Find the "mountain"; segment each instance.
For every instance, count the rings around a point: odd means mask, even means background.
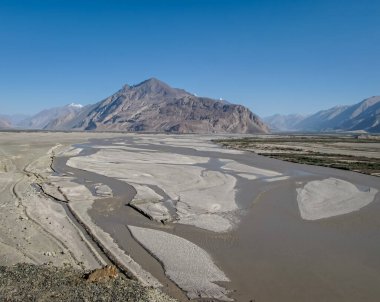
[[[310,116],[295,124],[294,126],[296,129],[308,131],[321,131],[334,128],[335,123],[334,122],[335,118],[347,109],[350,106],[336,106],[326,110],[322,110]]]
[[[0,114],[0,128],[4,129],[9,128],[17,128],[17,125],[24,120],[30,116],[21,114],[4,115]]]
[[[13,126],[17,125],[24,120],[30,117],[29,115],[21,114],[12,114],[8,115],[0,115],[0,119],[5,119],[9,122],[11,126]]]
[[[373,96],[362,101],[354,105],[336,106],[326,110],[322,110],[314,114],[308,116],[304,116],[295,114],[289,115],[282,115],[278,114],[264,118],[264,122],[266,122],[272,130],[277,131],[323,132],[330,131],[365,131],[373,133],[380,133],[380,96]]]
[[[263,121],[269,126],[270,130],[275,131],[294,131],[297,124],[306,118],[306,116],[305,115],[295,114],[284,115],[278,114],[277,114],[263,118]]]
[[[306,118],[295,125],[297,130],[308,131],[354,131],[363,130],[369,132],[380,132],[380,96],[373,96],[362,101],[362,102],[349,106],[339,106],[320,111]]]
[[[33,116],[25,119],[15,125],[21,128],[34,129],[44,129],[59,128],[61,124],[77,116],[78,113],[83,109],[82,105],[72,103],[68,105],[62,107],[58,107],[44,110]]]
[[[268,127],[254,114],[246,107],[208,98],[196,96],[182,89],[173,88],[158,79],[153,78],[133,86],[126,85],[114,94],[96,104],[87,106],[70,115],[61,114],[47,123],[41,128],[61,130],[78,129],[76,130],[127,131],[169,132],[190,133],[268,133]]]
[[[6,117],[0,116],[0,129],[7,129],[12,127],[11,123]]]

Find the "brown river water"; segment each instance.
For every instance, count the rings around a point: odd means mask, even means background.
[[[301,218],[298,210],[296,189],[300,182],[334,177],[349,181],[359,186],[370,186],[380,190],[380,178],[339,170],[284,162],[255,155],[251,153],[239,154],[231,154],[207,151],[199,151],[189,148],[158,145],[148,145],[140,146],[132,139],[94,140],[87,144],[78,145],[85,150],[79,155],[88,155],[97,151],[90,146],[102,144],[106,145],[124,142],[136,147],[180,154],[211,157],[209,163],[201,166],[211,170],[222,171],[219,159],[231,159],[244,164],[280,172],[290,176],[289,179],[270,183],[258,180],[248,180],[237,176],[237,200],[240,210],[238,216],[240,221],[235,229],[226,233],[216,233],[185,225],[169,223],[164,225],[150,220],[132,208],[128,204],[136,193],[133,187],[119,180],[66,166],[67,158],[55,158],[54,167],[59,173],[73,173],[77,182],[89,185],[95,183],[103,183],[111,187],[115,198],[97,199],[89,213],[94,222],[110,234],[121,247],[145,269],[150,272],[164,284],[164,291],[182,301],[187,301],[186,295],[171,281],[166,277],[161,264],[146,251],[131,235],[125,225],[143,226],[167,232],[184,238],[198,245],[209,253],[218,267],[232,280],[222,285],[231,291],[230,297],[237,301],[273,302],[316,301],[369,301],[380,301],[380,193],[372,203],[358,211],[343,215],[314,221],[306,221]]]

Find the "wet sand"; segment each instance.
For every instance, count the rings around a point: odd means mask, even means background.
[[[133,239],[126,227],[128,225],[152,228],[182,237],[194,243],[208,252],[216,264],[227,276],[231,281],[223,284],[227,289],[233,290],[230,297],[238,301],[352,301],[377,301],[380,294],[380,243],[378,239],[380,228],[380,198],[378,193],[374,201],[356,212],[314,221],[307,221],[301,218],[297,203],[297,194],[296,189],[310,181],[333,177],[351,182],[358,185],[380,189],[378,178],[345,171],[287,163],[250,154],[231,154],[214,151],[196,151],[189,148],[155,144],[139,144],[128,138],[128,142],[134,146],[142,148],[189,155],[207,156],[214,159],[203,165],[210,169],[221,170],[220,159],[231,159],[241,163],[259,168],[274,170],[291,178],[268,183],[263,180],[251,180],[240,177],[236,172],[237,184],[237,203],[240,209],[238,215],[239,222],[234,229],[226,233],[216,233],[191,226],[171,223],[164,225],[150,220],[127,205],[135,193],[126,183],[90,172],[83,171],[65,166],[64,162],[55,162],[58,170],[71,172],[84,181],[102,182],[110,186],[117,198],[96,200],[89,214],[96,223],[107,232],[145,269],[149,271],[166,286],[166,291],[181,300],[186,300],[185,296],[165,275],[160,263]],[[96,144],[109,144],[126,141],[116,139],[112,141],[97,141]],[[87,152],[93,152],[90,145],[80,145]]]

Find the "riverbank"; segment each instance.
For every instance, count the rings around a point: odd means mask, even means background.
[[[179,287],[191,298],[212,296],[217,300],[233,299],[237,301],[261,300],[267,301],[302,301],[321,296],[327,301],[357,301],[360,296],[369,301],[375,301],[379,291],[374,284],[380,280],[376,274],[380,269],[376,256],[380,251],[380,245],[376,243],[376,231],[379,227],[376,215],[379,211],[379,183],[376,177],[340,170],[284,162],[236,150],[223,149],[210,142],[211,137],[192,135],[158,135],[133,135],[123,138],[93,141],[74,147],[86,150],[56,166],[57,170],[68,173],[90,189],[93,183],[103,182],[112,188],[114,199],[96,199],[88,213],[95,223],[106,232],[138,263],[160,281],[166,290],[179,299],[186,301],[174,288]],[[201,282],[186,275],[188,264],[194,268],[199,264],[191,260],[190,250],[197,250],[207,254],[207,265],[215,265],[218,273]],[[356,207],[345,194],[340,194],[347,188],[366,197],[367,202]],[[305,204],[312,208],[321,201],[323,207],[319,213],[303,217],[302,208]],[[319,189],[321,199],[303,197],[315,183]],[[132,195],[125,192],[128,198],[114,198],[129,185],[136,189]],[[221,188],[219,192],[228,192],[220,198],[212,192],[214,187]],[[216,216],[225,219],[227,228],[220,228]],[[331,202],[338,195],[339,211],[335,211]],[[363,263],[359,259],[370,259],[370,263]],[[334,287],[327,286],[324,280],[328,280]],[[165,217],[164,222],[154,217]],[[135,204],[144,206],[136,210]],[[187,194],[195,190],[197,194]]]
[[[71,302],[84,301],[123,302],[127,301],[132,302],[175,302],[175,300],[168,297],[157,290],[144,287],[138,282],[126,278],[122,275],[110,280],[97,282],[89,282],[86,278],[86,271],[75,269],[69,266],[63,267],[56,267],[49,265],[18,264],[13,266],[0,266],[0,301],[24,302],[28,301],[53,302],[66,301]]]
[[[211,136],[190,135],[69,133],[56,138],[56,134],[43,133],[0,135],[1,164],[1,202],[0,213],[3,223],[0,233],[3,246],[0,259],[8,266],[29,259],[30,263],[40,264],[51,262],[56,266],[70,265],[79,270],[102,266],[103,261],[113,263],[144,285],[158,285],[167,294],[181,301],[193,300],[278,301],[377,301],[380,266],[379,258],[380,246],[378,239],[380,204],[378,177],[341,170],[285,162],[243,151],[222,148],[210,142]]]
[[[45,271],[45,265],[49,263],[49,270],[60,271],[62,267],[69,267],[76,271],[91,270],[112,262],[110,255],[106,254],[90,234],[84,225],[78,220],[64,196],[64,189],[59,199],[55,197],[49,179],[54,176],[53,161],[56,155],[70,149],[70,145],[88,140],[92,138],[108,138],[124,136],[122,134],[60,133],[57,139],[57,133],[39,132],[23,133],[0,132],[0,265],[4,266],[2,272],[16,272],[21,274],[28,272],[38,274],[28,276],[29,280],[38,279]],[[0,289],[7,301],[17,301],[17,297],[7,296],[7,290],[25,290],[24,285],[13,282],[9,275],[5,274],[2,280],[7,287]],[[136,281],[139,285],[137,295],[143,295],[150,291],[149,287]],[[103,196],[109,194],[106,187],[98,186],[97,190],[98,194]],[[69,189],[72,185],[67,177],[67,183],[65,189]],[[36,287],[36,292],[44,288]],[[86,205],[84,197],[82,205]],[[152,298],[146,301],[156,301]],[[171,301],[166,295],[167,301]]]

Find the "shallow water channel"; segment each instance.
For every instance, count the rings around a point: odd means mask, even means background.
[[[93,146],[125,143],[133,147],[186,155],[209,157],[209,162],[200,166],[210,170],[223,172],[221,159],[231,159],[239,163],[280,172],[290,178],[269,183],[262,179],[249,180],[231,172],[237,179],[236,187],[237,191],[236,199],[239,209],[236,216],[238,221],[234,229],[226,233],[216,233],[192,226],[173,223],[164,224],[152,221],[128,205],[136,193],[132,186],[123,181],[67,166],[65,156],[54,160],[54,169],[59,173],[68,173],[73,175],[77,182],[84,184],[89,188],[96,183],[106,184],[113,190],[114,198],[97,199],[89,213],[94,222],[113,237],[120,247],[124,250],[145,269],[153,274],[164,286],[164,291],[182,301],[187,301],[186,295],[171,281],[167,278],[160,262],[149,254],[131,235],[126,226],[130,225],[150,228],[167,232],[185,238],[207,251],[212,257],[215,263],[228,277],[231,281],[222,285],[231,291],[229,296],[236,301],[292,301],[378,301],[380,294],[380,198],[379,193],[371,204],[356,212],[339,216],[313,221],[306,221],[301,218],[298,209],[296,188],[307,181],[335,177],[355,183],[380,189],[379,178],[333,169],[300,165],[262,157],[251,153],[231,154],[214,151],[198,151],[192,148],[155,144],[140,144],[133,137],[125,139],[94,140],[77,146],[84,149],[78,156],[89,155],[98,151]],[[151,188],[162,195],[162,189],[152,186]]]

